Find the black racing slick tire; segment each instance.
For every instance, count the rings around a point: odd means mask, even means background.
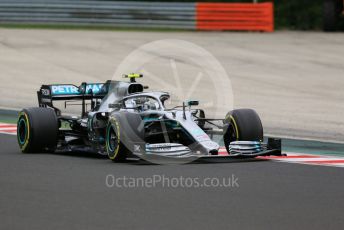
[[[36,107],[34,108],[26,108],[19,112],[17,124],[17,138],[19,146],[22,152],[25,153],[51,152],[55,150],[56,148],[58,137],[58,120],[54,110],[49,108]]]
[[[237,109],[229,112],[226,116],[224,122],[224,143],[228,153],[229,151],[229,144],[234,141],[263,141],[263,127],[260,119],[258,114],[254,110],[250,109]]]
[[[106,139],[105,141],[106,145],[106,149],[108,156],[112,161],[117,162],[123,161],[127,158],[128,154],[128,152],[127,148],[123,144],[121,140],[121,131],[119,122],[116,119],[112,118],[109,122],[106,129]]]

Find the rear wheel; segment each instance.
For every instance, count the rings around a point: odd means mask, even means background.
[[[17,137],[18,143],[20,148],[23,153],[29,153],[50,151],[54,151],[56,147],[58,136],[58,122],[57,117],[53,109],[38,107],[36,108],[31,108],[23,109],[19,114],[17,125]]]
[[[224,122],[225,126],[224,139],[224,143],[227,151],[229,154],[229,144],[234,141],[263,141],[263,129],[261,121],[258,114],[254,110],[250,109],[238,109],[229,112],[226,116]]]

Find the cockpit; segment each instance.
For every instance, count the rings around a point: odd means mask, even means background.
[[[163,110],[163,109],[159,102],[156,98],[149,96],[144,95],[143,97],[142,95],[140,96],[130,97],[123,100],[123,102],[125,109],[132,109],[140,112],[152,110]]]

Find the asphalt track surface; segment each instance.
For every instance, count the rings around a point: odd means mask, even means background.
[[[129,163],[114,163],[105,158],[87,154],[21,154],[18,148],[15,136],[0,135],[0,229],[147,229],[314,229],[341,229],[344,224],[343,212],[344,208],[344,187],[343,182],[344,172],[343,168],[304,165],[264,161],[233,163],[173,165],[152,165]],[[136,178],[140,177],[147,178],[156,175],[164,175],[169,178],[176,177],[230,177],[235,174],[239,187],[226,188],[222,187],[210,188],[170,188],[159,186],[152,188],[110,188],[106,186],[105,179],[108,174],[118,177],[124,176]]]

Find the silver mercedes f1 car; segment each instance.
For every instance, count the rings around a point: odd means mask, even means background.
[[[263,143],[263,129],[261,121],[257,113],[251,109],[238,109],[230,111],[223,119],[216,119],[206,118],[205,113],[202,109],[197,109],[199,101],[187,101],[173,108],[166,108],[166,102],[171,96],[166,92],[153,92],[145,91],[148,87],[136,82],[136,78],[141,78],[142,74],[130,74],[124,76],[130,81],[108,81],[104,83],[82,83],[79,87],[70,84],[50,85],[42,85],[37,93],[38,97],[39,107],[23,109],[19,114],[17,125],[17,137],[20,150],[25,153],[65,151],[90,151],[105,155],[115,161],[120,161],[130,158],[138,159],[167,158],[173,159],[226,158],[234,158],[239,159],[281,154],[281,139],[269,138],[267,143]],[[54,106],[54,101],[64,101],[65,106],[78,101],[82,109],[80,116],[75,116],[62,114],[60,109]],[[224,145],[228,154],[219,156],[220,145]]]

